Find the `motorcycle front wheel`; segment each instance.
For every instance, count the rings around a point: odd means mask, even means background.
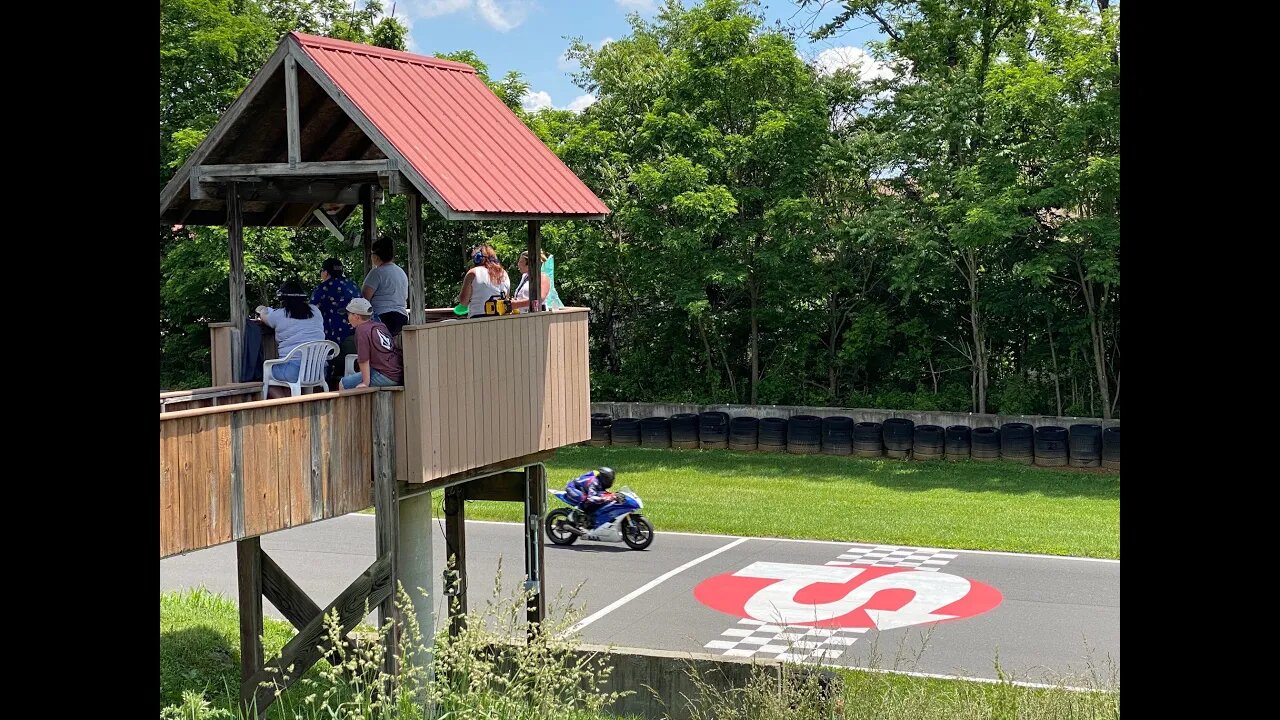
[[[654,530],[652,525],[645,517],[632,514],[625,518],[622,529],[623,539],[627,546],[634,550],[644,550],[652,543],[654,536]]]
[[[557,508],[548,513],[545,525],[547,535],[553,544],[560,545],[571,545],[578,539],[578,535],[574,533],[565,526],[573,526],[570,510],[563,508]]]

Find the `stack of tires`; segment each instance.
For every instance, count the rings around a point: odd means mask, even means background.
[[[821,450],[822,454],[846,456],[851,454],[853,450],[852,445],[853,419],[849,417],[843,416],[830,416],[822,419],[821,426]]]
[[[791,454],[818,454],[821,450],[821,418],[813,415],[796,415],[789,419],[787,427],[787,452]]]
[[[1114,426],[1105,428],[1102,434],[1102,452],[1101,465],[1106,468],[1116,470],[1120,470],[1120,426]]]
[[[1048,467],[1059,467],[1067,465],[1068,459],[1068,430],[1058,426],[1041,426],[1034,429],[1034,463],[1039,466]]]
[[[639,447],[641,438],[640,420],[635,418],[617,418],[611,425],[611,441],[613,446],[622,447]]]
[[[693,413],[678,413],[670,416],[671,447],[679,449],[695,449],[699,448],[698,415]]]
[[[1072,424],[1069,430],[1070,463],[1071,467],[1100,467],[1102,460],[1102,441],[1103,431],[1101,425],[1093,424]]]
[[[882,425],[882,431],[886,457],[902,459],[909,457],[913,446],[915,424],[912,420],[901,418],[889,418]]]
[[[704,449],[726,449],[728,445],[728,426],[730,418],[728,413],[716,411],[701,412],[698,417],[698,430],[699,446]]]
[[[597,447],[607,446],[610,444],[611,434],[612,416],[607,413],[591,413],[590,417],[591,425],[591,437],[589,441],[589,445]]]
[[[752,416],[739,416],[731,419],[729,427],[729,437],[728,446],[730,450],[752,452],[757,450],[759,420]]]
[[[865,421],[856,423],[853,428],[853,454],[858,457],[879,457],[883,456],[882,431],[882,426],[880,422]]]
[[[760,419],[758,427],[758,438],[757,449],[763,452],[786,452],[787,446],[787,430],[788,422],[786,418],[768,417]]]
[[[945,459],[954,461],[968,459],[970,455],[971,441],[971,429],[966,425],[953,425],[947,427],[945,431],[944,448]]]
[[[1033,426],[1027,423],[1005,423],[1000,430],[1000,458],[1022,464],[1032,464],[1034,460],[1033,439]]]
[[[945,431],[942,426],[926,424],[916,426],[914,431],[912,455],[915,459],[924,460],[931,460],[940,459],[944,456],[945,442]]]
[[[640,422],[641,436],[641,443],[643,447],[665,448],[671,448],[671,437],[669,421],[667,417],[656,416],[645,418]]]
[[[989,426],[985,426],[972,429],[970,437],[971,443],[971,456],[973,460],[981,462],[994,461],[1000,457],[1000,429]]]

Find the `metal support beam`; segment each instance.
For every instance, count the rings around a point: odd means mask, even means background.
[[[398,502],[398,516],[399,534],[395,555],[395,570],[399,582],[409,594],[413,610],[420,627],[425,649],[415,650],[411,660],[415,666],[421,668],[430,668],[432,661],[432,640],[435,636],[432,597],[427,594],[432,591],[434,576],[432,549],[432,492],[421,492],[411,495],[400,495]]]
[[[526,606],[529,638],[540,632],[545,616],[545,564],[542,528],[546,496],[546,480],[545,469],[542,463],[525,467],[525,552],[526,580],[524,588],[528,598]]]

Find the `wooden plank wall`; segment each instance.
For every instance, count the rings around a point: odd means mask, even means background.
[[[160,393],[160,413],[172,412],[255,401],[261,399],[261,383],[239,383],[225,386]]]
[[[160,414],[160,558],[341,515],[372,506],[372,405],[376,388],[342,393],[324,393],[165,413]]]
[[[590,398],[586,308],[569,308],[562,311],[444,322],[406,328],[404,332],[405,390],[403,423],[407,436],[403,447],[408,482],[425,482],[510,459],[585,441],[590,437]]]

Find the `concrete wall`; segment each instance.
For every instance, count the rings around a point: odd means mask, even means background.
[[[621,715],[635,715],[653,720],[690,720],[689,699],[700,697],[699,689],[690,678],[690,670],[696,671],[710,685],[720,690],[745,687],[755,667],[769,674],[772,682],[781,682],[781,664],[773,661],[643,649],[583,645],[577,652],[582,655],[596,655],[604,660],[605,665],[613,668],[609,681],[600,688],[602,692],[630,690],[633,694],[617,702],[609,711]]]
[[[834,416],[850,416],[855,422],[870,421],[882,422],[889,418],[906,418],[918,425],[931,424],[945,427],[951,425],[967,425],[971,427],[993,426],[998,427],[1006,423],[1021,422],[1036,426],[1057,426],[1066,427],[1079,423],[1099,424],[1105,427],[1121,425],[1119,420],[1104,420],[1097,418],[986,414],[937,411],[913,411],[773,405],[707,405],[660,403],[608,402],[591,404],[591,412],[609,413],[614,419],[623,417],[642,418],[656,416],[668,417],[678,413],[697,413],[711,411],[723,411],[731,416],[778,417],[788,418],[794,415]]]

